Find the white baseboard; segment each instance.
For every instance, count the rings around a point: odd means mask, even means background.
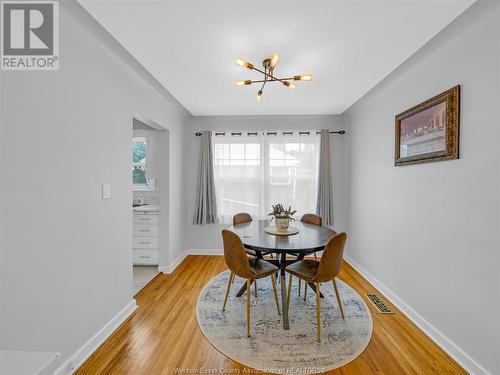
[[[73,374],[83,363],[118,327],[134,312],[137,307],[135,299],[130,302],[109,321],[91,338],[54,372],[54,375],[66,375]]]
[[[189,249],[191,250],[187,250],[187,251],[189,254],[190,255],[224,255],[223,249]]]
[[[189,252],[185,251],[179,255],[169,266],[158,266],[158,271],[163,273],[165,274],[169,274],[173,272],[180,264],[185,259]]]
[[[403,300],[389,289],[367,270],[348,255],[344,255],[344,259],[371,284],[377,289],[394,305],[402,312],[428,336],[449,355],[468,372],[472,375],[492,375],[490,373],[469,356],[453,342],[449,339],[441,332],[419,314]]]

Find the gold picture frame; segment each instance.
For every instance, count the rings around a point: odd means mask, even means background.
[[[460,111],[460,84],[423,102],[399,114],[395,118],[395,166],[455,159],[459,159],[459,133]]]

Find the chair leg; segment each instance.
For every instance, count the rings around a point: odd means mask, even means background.
[[[223,305],[223,309],[221,310],[225,311],[225,308],[227,301],[230,290],[231,285],[234,280],[234,273],[231,272],[228,283],[225,296]]]
[[[317,256],[316,252],[313,253],[314,255],[315,260],[317,260]]]
[[[320,283],[317,282],[316,285],[316,301],[317,315],[317,340],[319,344],[321,342],[320,335],[320,329],[321,331],[320,322]]]
[[[332,280],[336,295],[339,306],[341,313],[343,319],[345,319],[344,314],[343,305],[338,289],[335,278]]]
[[[308,283],[305,279],[304,284],[304,301],[305,301],[307,297]]]
[[[292,283],[292,276],[293,275],[289,274],[288,290],[287,299],[287,305],[289,308],[290,304],[290,300]]]
[[[276,284],[276,282],[275,275],[273,274],[271,275],[273,291],[275,299],[277,309],[278,313],[278,315],[281,315],[280,310],[278,299]]]
[[[251,286],[250,279],[247,279],[246,284],[247,282],[247,292],[246,311],[247,331],[247,337],[250,337],[250,304]]]
[[[299,298],[301,294],[301,280],[303,279],[299,278],[298,293]]]
[[[235,275],[233,272],[231,276],[232,278],[232,283],[234,284],[235,279]]]
[[[254,290],[255,296],[257,299],[257,279],[254,279]]]

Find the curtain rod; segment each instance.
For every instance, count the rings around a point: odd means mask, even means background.
[[[330,131],[330,134],[336,134],[343,135],[346,133],[345,130],[340,130],[338,131]],[[299,131],[298,134],[301,135],[310,135],[311,131]],[[231,132],[230,135],[233,136],[240,136],[244,134],[241,132]],[[279,133],[276,131],[265,132],[267,136],[268,135],[276,135]],[[293,135],[294,131],[283,131],[282,134],[285,135]],[[225,136],[227,132],[215,132],[216,137],[217,136]],[[247,132],[247,135],[257,136],[259,132]],[[200,136],[203,134],[200,132],[196,132],[195,134],[196,136]],[[316,130],[316,134],[321,134],[321,132]]]

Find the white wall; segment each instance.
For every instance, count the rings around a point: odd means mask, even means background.
[[[168,202],[167,220],[171,225],[167,241],[162,241],[160,263],[167,267],[186,249],[221,249],[220,225],[192,226],[198,155],[197,130],[310,129],[344,129],[342,116],[279,116],[193,117],[74,1],[60,2],[61,71],[53,72],[0,72],[0,349],[61,351],[61,364],[131,300],[131,233],[130,142],[132,135],[132,116],[139,114],[167,127],[163,141],[171,146],[160,157],[168,160],[169,187],[161,187],[160,202]],[[492,373],[499,373],[499,260],[499,114],[498,5],[482,1],[474,6],[345,113],[349,125],[346,136],[332,135],[335,213],[335,230],[349,229],[348,254],[473,359]],[[462,84],[461,160],[393,168],[394,115],[411,106],[458,83]],[[101,200],[101,183],[112,184],[112,200]]]
[[[228,225],[192,225],[195,209],[195,199],[198,164],[199,146],[199,137],[194,136],[196,132],[203,130],[227,131],[278,130],[290,130],[327,129],[336,130],[345,129],[341,116],[312,115],[310,116],[204,116],[191,118],[186,133],[185,161],[186,211],[187,215],[186,224],[186,247],[187,251],[205,249],[222,249],[221,230]],[[347,187],[345,149],[346,139],[349,135],[331,135],[331,145],[332,165],[334,180],[334,218],[335,222],[333,227],[337,230],[345,230],[347,226]]]
[[[0,294],[1,292],[1,276],[3,268],[3,255],[5,247],[3,231],[4,223],[5,218],[4,217],[3,212],[5,212],[4,204],[2,199],[0,199]],[[3,138],[4,140],[3,122],[4,104],[3,98],[5,94],[4,91],[5,86],[3,76],[0,71],[0,146]],[[4,196],[3,178],[5,169],[4,165],[1,161],[2,152],[0,148],[0,197]],[[0,304],[0,336],[3,336],[2,333],[4,331],[4,327],[3,310]],[[2,339],[0,338],[0,344],[1,346]],[[0,347],[0,351],[2,347]]]
[[[472,371],[481,372],[480,365],[492,374],[499,374],[500,341],[499,242],[499,194],[500,190],[499,175],[499,77],[499,60],[500,11],[498,3],[482,1],[473,6],[371,91],[344,113],[349,124],[350,138],[350,237],[348,241],[348,255],[457,346],[447,342],[446,346]],[[394,115],[457,84],[462,84],[460,159],[456,160],[401,167],[393,167],[394,141]]]
[[[132,116],[139,114],[167,127],[171,145],[167,157],[170,164],[170,185],[162,199],[169,199],[169,216],[184,218],[182,202],[182,159],[183,123],[190,114],[167,92],[74,1],[60,1],[60,70],[52,72],[1,71],[0,164],[2,247],[2,261],[0,273],[1,328],[0,349],[57,351],[62,353],[59,363],[63,362],[132,300],[132,234],[130,146],[132,135]],[[184,247],[180,222],[171,232],[167,250]],[[101,183],[111,183],[112,199],[101,200]],[[168,250],[161,261],[169,265],[170,255]]]

